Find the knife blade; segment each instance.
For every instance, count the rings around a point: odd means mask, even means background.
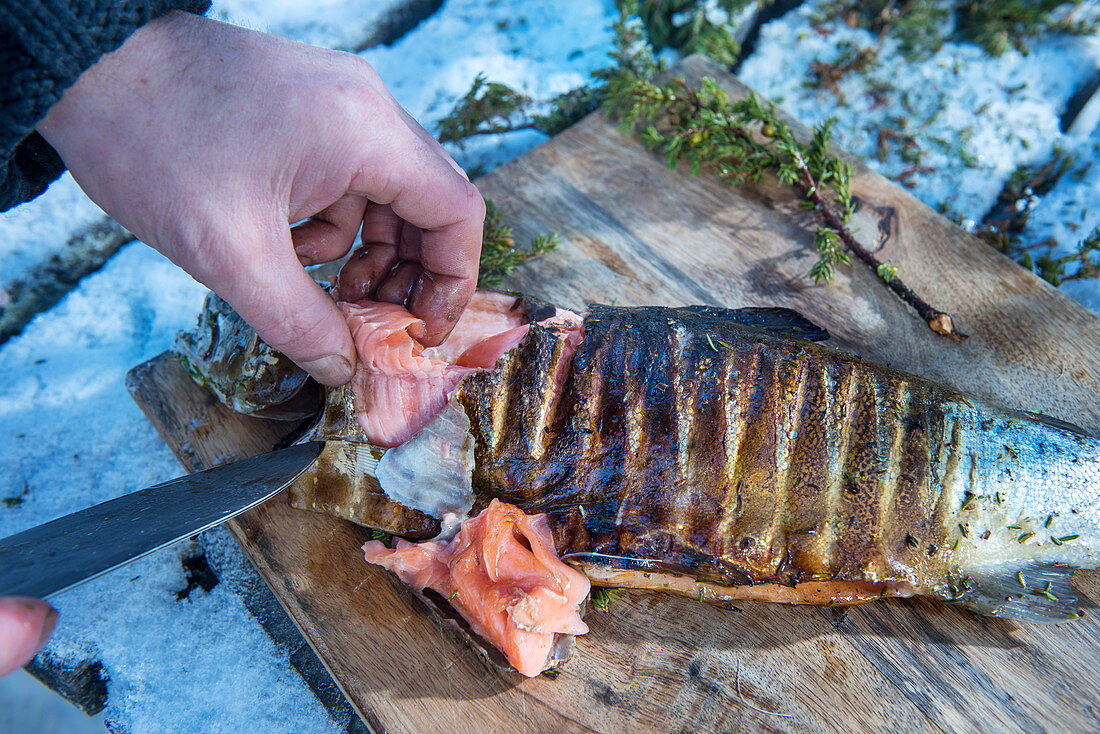
[[[46,598],[119,567],[142,556],[217,525],[261,503],[283,490],[314,463],[325,443],[308,442],[188,475],[122,496],[54,520],[0,540],[0,596],[14,595]]]

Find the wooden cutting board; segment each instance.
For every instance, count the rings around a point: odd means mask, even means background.
[[[437,625],[394,578],[363,561],[359,549],[367,533],[351,523],[292,509],[280,497],[230,522],[230,529],[365,721],[378,732],[481,731],[876,731],[1100,731],[1100,613],[1060,626],[1022,626],[924,600],[892,600],[844,610],[745,603],[732,612],[661,594],[627,592],[606,611],[587,614],[590,630],[559,677],[530,679],[494,671]],[[1100,429],[1100,320],[881,177],[856,164],[860,236],[898,268],[909,284],[973,335],[962,345],[934,335],[858,264],[841,272],[833,285],[815,288],[810,280],[812,220],[785,191],[764,187],[730,190],[711,178],[672,170],[597,113],[478,182],[483,192],[510,214],[520,241],[547,229],[562,233],[563,246],[517,273],[506,285],[576,309],[591,301],[645,304],[785,305],[801,311],[835,335],[831,343],[872,359],[951,384],[985,398],[1071,420],[1096,434]],[[136,400],[189,472],[267,450],[293,427],[232,414],[188,379],[180,364],[164,355],[134,369],[128,383]],[[735,96],[748,90],[701,58],[692,57],[679,68],[689,79],[716,75]],[[1086,600],[1100,598],[1097,573],[1075,579]]]

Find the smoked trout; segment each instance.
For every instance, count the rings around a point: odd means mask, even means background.
[[[926,595],[988,615],[1033,622],[1058,622],[1079,615],[1070,576],[1075,569],[1100,567],[1100,441],[1072,426],[1046,417],[987,404],[948,387],[820,345],[827,333],[791,310],[592,306],[585,317],[510,294],[480,292],[444,346],[424,350],[407,333],[415,318],[391,304],[342,304],[359,351],[357,375],[348,386],[330,390],[320,418],[308,435],[331,442],[313,475],[294,489],[291,502],[411,539],[453,535],[464,519],[497,501],[545,517],[557,556],[597,585],[658,590],[717,604],[746,599],[825,605],[862,603],[888,596]],[[368,557],[401,572],[398,551],[368,543]]]

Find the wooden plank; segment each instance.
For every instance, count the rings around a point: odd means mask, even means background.
[[[559,678],[528,680],[490,670],[434,623],[392,577],[361,561],[362,529],[345,522],[294,510],[278,499],[240,517],[230,528],[363,718],[378,731],[450,731],[467,727],[521,731],[736,730],[805,731],[1015,731],[1100,729],[1100,676],[1095,665],[1100,630],[1095,615],[1058,627],[1021,626],[922,600],[885,602],[847,611],[749,604],[733,612],[663,595],[631,593],[607,611],[586,617],[592,628]],[[671,170],[597,114],[481,180],[478,185],[512,217],[519,239],[544,229],[562,232],[563,247],[519,271],[509,286],[577,308],[588,302],[745,305],[785,305],[802,311],[834,333],[835,343],[872,359],[950,383],[985,398],[1055,415],[1098,431],[1100,415],[1100,320],[861,165],[854,182],[862,234],[931,302],[955,315],[972,338],[961,345],[934,335],[859,266],[841,272],[833,286],[814,287],[806,276],[812,261],[812,220],[787,193],[768,186],[731,190],[710,178]],[[133,371],[131,388],[136,400],[189,470],[266,450],[292,427],[236,416],[209,399],[176,362],[162,357]],[[694,57],[681,67],[690,77],[721,73]],[[1097,574],[1079,574],[1078,587],[1096,597]],[[724,78],[732,94],[746,93],[734,79]]]

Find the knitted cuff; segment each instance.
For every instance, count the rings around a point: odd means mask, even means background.
[[[210,0],[0,0],[0,212],[38,195],[64,171],[64,165],[55,151],[33,129],[85,69],[95,64],[102,56],[115,50],[137,29],[154,18],[175,9],[202,14],[209,8]]]

